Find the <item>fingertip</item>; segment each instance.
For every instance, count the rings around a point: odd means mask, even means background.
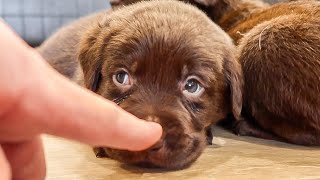
[[[140,121],[144,121],[144,129],[140,133],[142,134],[141,139],[142,140],[136,140],[137,143],[132,143],[131,145],[133,146],[128,147],[128,150],[133,151],[141,151],[146,149],[150,147],[160,140],[160,139],[162,136],[162,127],[160,124],[153,122],[147,122],[144,120],[142,120]]]
[[[155,140],[156,141],[157,141],[161,138],[163,130],[162,131],[162,126],[158,123],[152,122],[148,122],[149,125],[148,125],[150,129],[151,133],[152,131],[154,135],[153,136]]]
[[[162,126],[158,123],[152,122],[148,122],[151,134],[150,137],[150,145],[149,145],[145,148],[149,148],[150,147],[160,140],[162,136],[163,131]]]

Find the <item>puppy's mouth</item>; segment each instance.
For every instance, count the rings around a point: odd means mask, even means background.
[[[167,141],[162,144],[158,143],[148,149],[143,151],[135,152],[123,150],[119,150],[107,148],[103,148],[107,156],[111,158],[127,164],[129,164],[144,168],[162,169],[169,170],[175,170],[182,169],[190,165],[199,157],[203,150],[205,146],[205,140],[199,140],[199,137],[185,136],[188,137],[178,141],[176,146],[171,144]],[[183,146],[179,141],[180,142],[184,142]],[[174,147],[174,149],[171,148]]]

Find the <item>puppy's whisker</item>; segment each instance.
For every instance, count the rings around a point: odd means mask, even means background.
[[[199,112],[200,111],[199,108],[195,105],[196,104],[192,102],[187,100],[187,103],[189,107],[190,107],[193,112]]]
[[[118,105],[119,105],[126,99],[130,96],[130,94],[126,94],[124,95],[119,97],[113,100],[113,102],[117,104]]]
[[[119,98],[113,99],[113,102],[117,104],[121,101],[122,97],[117,97]]]
[[[194,111],[199,112],[199,110],[194,103],[191,103],[191,106]]]

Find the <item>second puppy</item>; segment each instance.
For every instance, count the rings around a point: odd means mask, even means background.
[[[292,143],[303,145],[320,145],[320,96],[319,96],[320,84],[320,2],[309,0],[280,3],[270,6],[259,0],[197,0],[198,3],[203,6],[208,15],[220,25],[235,41],[238,45],[238,58],[242,65],[244,74],[245,84],[244,113],[247,119],[244,121],[238,121],[235,126],[236,133],[243,135],[250,135],[264,138],[281,140]]]

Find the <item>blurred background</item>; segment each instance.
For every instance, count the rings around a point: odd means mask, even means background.
[[[53,33],[58,28],[65,24],[70,22],[79,17],[97,11],[111,7],[108,0],[0,0],[0,16],[28,43],[33,46],[39,45],[42,41]],[[269,2],[273,3],[279,0],[266,0]]]
[[[31,45],[38,45],[46,38],[52,34],[55,30],[63,25],[72,21],[81,16],[83,16],[93,12],[108,8],[110,8],[109,0],[0,0],[0,16],[26,41]]]

